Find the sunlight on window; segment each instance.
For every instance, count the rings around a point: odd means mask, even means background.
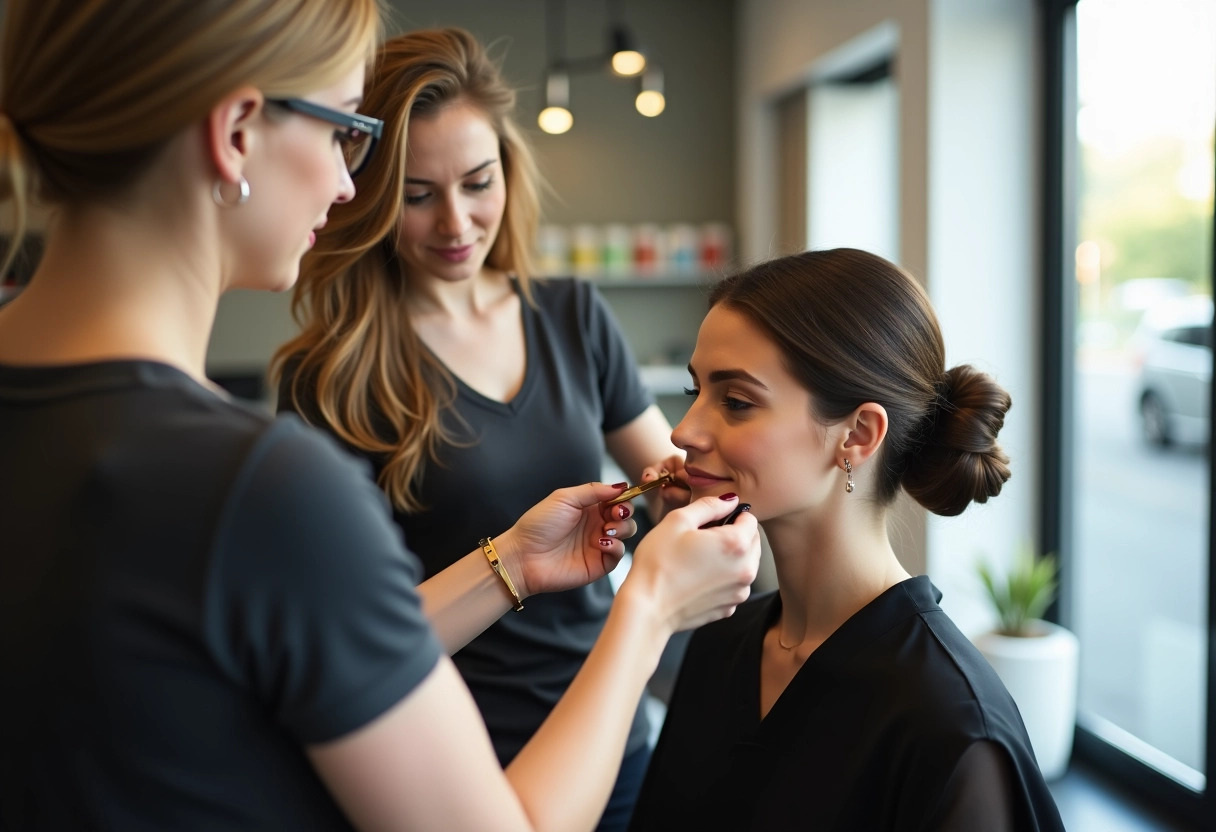
[[[1081,642],[1080,723],[1192,787],[1202,787],[1207,603],[1209,394],[1212,358],[1211,248],[1213,188],[1213,125],[1216,121],[1216,0],[1080,0],[1077,7],[1077,215],[1074,271],[1076,296],[1075,409],[1070,441],[1074,458],[1072,619]]]

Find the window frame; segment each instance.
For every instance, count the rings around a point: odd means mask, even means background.
[[[1077,171],[1076,122],[1077,100],[1076,33],[1075,10],[1078,0],[1041,0],[1043,53],[1042,126],[1043,147],[1042,236],[1043,343],[1041,361],[1042,394],[1040,419],[1042,443],[1039,551],[1059,553],[1061,596],[1045,617],[1066,626],[1070,624],[1069,593],[1074,555],[1070,545],[1076,508],[1072,496],[1076,476],[1067,436],[1075,417],[1075,374],[1073,345],[1077,308],[1067,265],[1076,241]],[[1216,800],[1212,786],[1216,776],[1216,551],[1211,520],[1216,510],[1216,456],[1209,452],[1207,683],[1206,704],[1204,789],[1199,793],[1108,741],[1079,715],[1073,756],[1167,813],[1203,828],[1216,828]],[[1211,413],[1216,414],[1216,385],[1211,385]],[[1216,272],[1216,236],[1213,232],[1213,268]]]

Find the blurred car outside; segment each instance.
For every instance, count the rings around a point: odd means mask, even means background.
[[[1111,290],[1111,299],[1115,308],[1122,311],[1142,313],[1166,301],[1185,298],[1194,294],[1191,285],[1182,279],[1174,278],[1133,278],[1120,283]]]
[[[1153,445],[1164,446],[1175,444],[1207,444],[1210,435],[1209,420],[1213,338],[1213,304],[1211,296],[1193,295],[1187,297],[1162,299],[1146,308],[1132,339],[1132,348],[1139,371],[1137,403],[1144,438]]]

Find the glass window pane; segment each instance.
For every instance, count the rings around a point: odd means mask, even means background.
[[[1080,723],[1198,790],[1204,785],[1207,590],[1212,290],[1213,125],[1216,120],[1216,0],[1080,0],[1077,6],[1077,205],[1074,423],[1068,428],[1073,456],[1071,622],[1081,641]]]

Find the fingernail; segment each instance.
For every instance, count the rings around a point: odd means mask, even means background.
[[[605,537],[599,539],[600,545],[605,548],[610,547],[614,541],[610,538]]]
[[[720,499],[726,501],[734,500],[738,498],[737,494],[733,492],[730,492],[720,495]]]
[[[622,490],[626,488],[628,484],[627,482],[620,482],[610,486],[618,490]]]
[[[616,536],[618,530],[614,529],[609,529],[605,531],[606,536],[612,537]]]
[[[628,504],[622,503],[616,507],[618,517],[623,520],[628,518],[631,513],[631,509]]]

